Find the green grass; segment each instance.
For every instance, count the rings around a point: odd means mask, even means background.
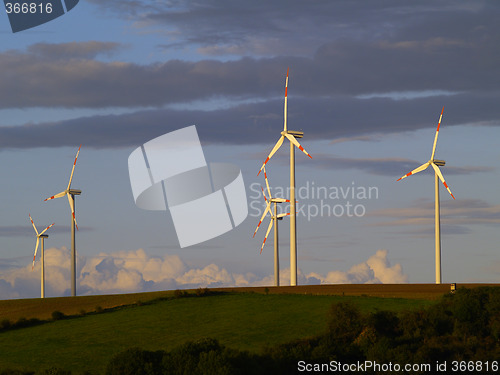
[[[326,316],[332,302],[351,301],[357,304],[362,311],[386,310],[399,311],[405,309],[429,306],[434,301],[364,297],[319,296],[305,295],[235,293],[155,301],[144,305],[123,307],[114,311],[88,315],[0,333],[0,369],[13,368],[27,370],[36,370],[58,366],[77,373],[87,370],[96,373],[103,373],[106,365],[112,356],[125,349],[135,347],[151,350],[170,349],[187,341],[207,337],[215,338],[228,347],[256,352],[262,351],[265,347],[319,334],[326,330]]]

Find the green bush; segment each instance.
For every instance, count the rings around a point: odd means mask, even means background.
[[[483,337],[489,335],[489,329],[488,325],[489,321],[489,313],[486,307],[489,297],[487,291],[481,288],[471,289],[460,288],[453,297],[453,302],[451,307],[451,311],[455,320],[455,324],[454,331],[456,335],[466,338],[470,336],[474,336]]]
[[[60,368],[54,367],[47,369],[40,374],[45,375],[71,375],[71,371],[67,371]]]
[[[162,366],[162,360],[165,354],[164,351],[153,352],[139,349],[140,348],[131,348],[114,356],[106,368],[106,375],[163,375]]]
[[[208,288],[203,288],[199,287],[201,288],[196,289],[196,296],[201,297],[206,296],[210,294],[210,292]]]
[[[400,334],[399,325],[399,319],[395,313],[391,311],[376,311],[368,316],[368,325],[373,327],[377,333],[379,335],[390,338],[394,338]]]
[[[351,343],[360,334],[363,327],[363,319],[358,307],[352,303],[348,302],[340,302],[332,305],[328,314],[328,331],[339,343],[344,344]]]
[[[24,328],[34,326],[42,323],[43,322],[36,318],[27,319],[23,317],[20,317],[17,322],[12,325],[12,328]]]
[[[188,342],[174,349],[163,357],[163,374],[213,375],[238,374],[260,374],[264,373],[264,369],[259,366],[259,360],[256,360],[256,356],[251,356],[247,353],[229,349],[219,344],[217,340],[211,338],[207,338],[192,342]]]
[[[8,329],[12,327],[12,323],[11,321],[7,319],[3,319],[0,323],[0,329],[4,330]]]
[[[216,339],[203,339],[193,342],[188,342],[175,349],[166,355],[163,360],[163,364],[164,372],[168,374],[173,373],[188,374],[192,374],[196,373],[200,356],[201,353],[214,352],[220,352],[222,348]]]
[[[181,298],[188,297],[189,295],[187,291],[183,290],[180,290],[178,289],[174,291],[174,297],[177,298]]]
[[[66,316],[65,314],[60,311],[56,311],[58,310],[54,311],[53,311],[51,315],[53,320],[55,321],[64,319]]]

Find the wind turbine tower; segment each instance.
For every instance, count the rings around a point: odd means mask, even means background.
[[[45,298],[45,281],[44,260],[44,239],[49,237],[48,235],[44,234],[48,229],[52,227],[55,223],[53,223],[50,225],[40,233],[38,231],[35,225],[33,220],[29,213],[29,217],[35,231],[37,239],[35,249],[33,260],[32,271],[34,267],[38,246],[41,238],[41,298]]]
[[[295,147],[299,148],[304,153],[312,159],[311,155],[300,145],[296,138],[302,138],[304,134],[302,131],[287,130],[287,91],[289,70],[287,70],[287,74],[285,88],[284,117],[284,128],[279,139],[263,164],[258,174],[262,171],[266,164],[281,146],[286,138],[290,141],[290,224],[290,270],[291,276],[290,285],[294,286],[297,285],[297,237],[296,232],[295,181]]]
[[[81,195],[81,190],[77,189],[72,189],[71,186],[73,176],[76,164],[81,147],[80,145],[75,158],[70,177],[68,185],[66,189],[60,193],[45,199],[45,201],[67,196],[69,203],[71,211],[71,296],[76,296],[76,251],[75,230],[75,226],[78,231],[78,226],[76,221],[75,210],[75,196]]]
[[[440,220],[440,211],[439,188],[439,180],[441,180],[443,184],[453,199],[455,199],[441,172],[439,167],[445,166],[445,161],[436,159],[434,158],[440,126],[444,110],[444,106],[443,108],[438,123],[433,146],[431,157],[429,161],[398,179],[398,181],[418,172],[425,170],[429,165],[432,166],[435,172],[435,280],[436,284],[441,284],[442,280],[441,271],[441,243]]]
[[[260,220],[254,233],[254,238],[265,216],[269,212],[271,216],[271,220],[268,227],[264,240],[261,247],[260,254],[265,246],[266,241],[271,229],[274,224],[274,286],[280,286],[279,273],[279,248],[278,225],[278,220],[282,220],[284,216],[290,215],[290,213],[280,214],[277,213],[277,203],[291,202],[290,201],[282,198],[273,198],[270,189],[266,171],[264,166],[263,170],[267,187],[269,198],[268,200],[262,188],[263,196],[266,202],[266,208]],[[271,211],[271,203],[273,203],[273,211]]]

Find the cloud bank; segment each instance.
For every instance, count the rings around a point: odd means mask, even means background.
[[[9,73],[0,75],[0,110],[29,109],[67,109],[75,111],[71,119],[52,121],[41,118],[16,126],[7,120],[0,120],[0,148],[62,147],[77,138],[88,147],[101,148],[128,147],[189,124],[199,124],[201,137],[206,141],[228,144],[251,144],[267,142],[280,122],[283,104],[285,71],[290,66],[289,105],[290,126],[299,130],[307,123],[307,139],[345,139],[435,127],[439,110],[445,105],[445,126],[474,123],[496,126],[500,124],[498,112],[500,70],[498,4],[493,2],[422,1],[410,5],[393,0],[381,2],[347,2],[317,1],[312,4],[298,0],[214,1],[197,2],[188,0],[162,2],[89,0],[92,6],[132,23],[134,32],[147,32],[157,38],[157,49],[167,51],[151,60],[135,60],[134,45],[103,40],[95,40],[65,43],[36,43],[21,49],[0,51],[0,71]],[[180,52],[193,51],[189,58]]]
[[[109,254],[102,253],[93,257],[78,257],[78,295],[129,293],[164,290],[189,289],[203,287],[229,287],[268,286],[273,285],[274,275],[262,277],[250,272],[245,274],[233,273],[224,268],[212,263],[202,268],[191,268],[177,255],[151,256],[141,249],[133,251],[122,251]],[[388,259],[387,250],[379,250],[365,262],[353,266],[347,272],[339,271],[332,271],[325,275],[314,273],[305,274],[299,269],[298,280],[300,285],[350,283],[370,284],[377,283],[408,283],[408,276],[404,273],[400,264],[391,265]],[[31,272],[31,265],[3,270],[0,276],[0,299],[29,298],[37,298],[40,294],[40,262],[36,263],[35,270]],[[70,250],[63,248],[48,248],[45,253],[46,295],[52,297],[70,295]],[[283,269],[280,275],[281,285],[288,285],[290,276],[289,269]]]

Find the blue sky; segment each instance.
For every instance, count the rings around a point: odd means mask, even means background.
[[[497,227],[500,221],[498,150],[500,115],[498,104],[500,68],[498,4],[485,1],[423,1],[413,5],[394,1],[270,1],[168,1],[162,2],[81,0],[77,7],[60,18],[30,30],[12,34],[6,13],[0,19],[0,88],[0,167],[3,171],[0,225],[0,299],[38,296],[38,272],[29,273],[35,240],[28,212],[40,228],[56,221],[49,233],[47,257],[55,257],[48,295],[66,295],[70,285],[56,287],[57,280],[68,280],[62,265],[69,242],[69,208],[66,200],[42,201],[65,188],[78,145],[83,144],[72,185],[84,192],[77,199],[77,251],[82,260],[81,293],[122,292],[203,285],[239,285],[272,283],[272,242],[259,254],[265,229],[252,238],[259,216],[254,208],[259,184],[265,184],[257,172],[282,131],[285,72],[289,68],[289,128],[305,131],[301,143],[314,159],[297,152],[297,187],[377,188],[378,194],[370,199],[328,199],[324,205],[363,205],[363,217],[333,216],[298,217],[298,264],[305,282],[434,282],[433,174],[427,171],[396,183],[396,179],[429,159],[440,110],[445,106],[436,155],[448,163],[441,169],[456,198],[455,202],[441,185],[443,282],[500,282],[500,260]],[[128,155],[147,140],[196,123],[207,161],[236,163],[242,170],[249,203],[249,217],[236,229],[210,241],[181,250],[168,212],[143,211],[134,205],[127,168]],[[288,148],[286,144],[267,166],[271,184],[277,189],[288,186]],[[280,222],[281,265],[285,276],[289,265],[288,221]],[[299,203],[309,207],[321,205],[320,200],[306,197]],[[153,277],[143,265],[162,264]],[[134,266],[124,260],[141,258],[143,266]]]

